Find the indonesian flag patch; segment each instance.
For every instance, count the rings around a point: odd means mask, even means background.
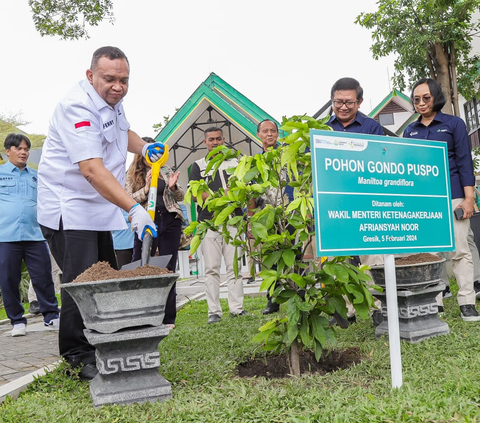
[[[83,127],[90,127],[91,125],[92,124],[88,121],[82,121],[74,124],[75,128],[75,129],[79,129]]]

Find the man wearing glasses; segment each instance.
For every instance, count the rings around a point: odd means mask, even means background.
[[[377,135],[384,135],[381,125],[373,119],[359,112],[359,108],[363,101],[363,90],[359,83],[355,78],[345,77],[336,81],[331,90],[332,109],[334,113],[329,120],[327,124],[335,131]],[[384,264],[382,255],[363,255],[358,258],[362,264],[371,266]],[[347,301],[348,314],[347,314],[349,322],[356,322],[355,310],[351,304]],[[383,318],[380,310],[374,310],[372,316],[373,321],[376,326],[382,322]],[[377,307],[380,305],[378,301]]]
[[[333,86],[331,90],[331,94],[332,108],[334,113],[327,124],[335,131],[339,131],[365,134],[384,135],[381,125],[373,119],[366,116],[359,112],[359,108],[363,101],[363,90],[358,81],[354,78],[346,77],[338,80]]]

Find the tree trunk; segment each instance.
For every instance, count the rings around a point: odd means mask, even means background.
[[[451,42],[448,47],[449,47],[448,52],[449,61],[450,77],[450,83],[452,91],[452,100],[454,115],[460,117],[460,111],[458,101],[458,90],[456,68],[455,45]]]
[[[290,373],[293,375],[298,377],[301,376],[300,367],[300,358],[298,344],[296,339],[292,344],[289,356],[290,356]]]
[[[444,112],[448,114],[453,114],[452,105],[452,96],[450,82],[449,66],[448,58],[446,55],[442,45],[440,42],[436,42],[433,46],[434,50],[434,58],[437,77],[436,80],[440,85],[445,95],[447,101],[443,109]]]

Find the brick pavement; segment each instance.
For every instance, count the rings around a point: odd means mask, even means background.
[[[40,316],[28,317],[27,331],[27,335],[13,338],[10,333],[12,326],[8,323],[0,325],[0,386],[4,385],[43,367],[52,364],[59,359],[58,350],[58,332],[43,327],[43,318]]]

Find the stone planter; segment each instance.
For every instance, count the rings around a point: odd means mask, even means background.
[[[440,279],[445,261],[445,258],[439,261],[405,265],[395,265],[396,282],[398,290],[403,289],[414,290],[438,283]],[[376,284],[385,288],[385,270],[383,266],[373,266],[370,271]]]
[[[171,384],[159,374],[160,358],[158,346],[160,341],[168,335],[169,329],[163,322],[166,301],[172,285],[179,278],[176,273],[154,276],[146,276],[129,279],[117,279],[80,283],[71,283],[62,285],[75,301],[80,311],[86,328],[84,332],[87,339],[96,349],[96,361],[99,374],[90,382],[90,392],[94,405],[115,404],[163,400],[171,397]]]
[[[439,335],[449,334],[449,328],[447,323],[442,321],[438,318],[438,309],[435,297],[445,289],[445,285],[440,281],[445,259],[439,261],[396,266],[397,298],[398,304],[400,339],[413,343],[419,342],[428,338]],[[386,295],[385,291],[381,293],[371,289],[372,294],[382,302],[382,313],[384,320],[376,329],[375,334],[377,339],[381,336],[388,333],[388,323]],[[371,270],[373,281],[378,285],[385,288],[385,270],[383,266],[374,266]]]
[[[116,279],[91,282],[62,284],[61,287],[70,294],[78,306],[86,328],[103,333],[112,333],[122,329],[148,325],[161,326],[164,317],[166,300],[172,285],[178,278],[178,274],[167,274],[155,276],[146,276],[130,279]]]

